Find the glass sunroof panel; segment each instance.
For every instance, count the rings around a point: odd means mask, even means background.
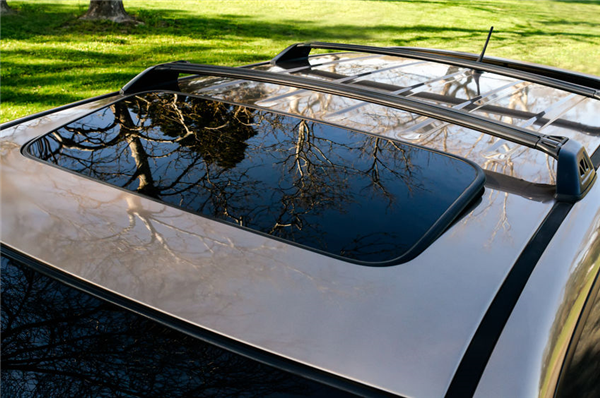
[[[229,223],[331,255],[364,263],[385,264],[414,256],[435,239],[483,189],[483,177],[480,168],[462,159],[388,139],[268,111],[172,93],[148,93],[127,98],[58,129],[34,141],[26,150],[33,156],[83,175],[147,196],[200,215]]]

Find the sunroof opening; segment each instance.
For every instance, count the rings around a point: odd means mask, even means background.
[[[56,130],[32,142],[26,150],[32,156],[80,174],[111,184],[212,219],[222,221],[333,256],[371,265],[389,265],[411,259],[429,245],[483,191],[483,171],[471,162],[446,154],[384,138],[313,121],[254,108],[171,93],[147,93],[126,98]]]

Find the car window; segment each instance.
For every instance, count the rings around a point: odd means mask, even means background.
[[[593,303],[578,340],[572,357],[562,375],[557,397],[562,398],[574,397],[585,398],[595,398],[600,397],[600,295],[598,295]]]
[[[38,397],[225,397],[292,397],[301,396],[324,397],[344,397],[350,394],[255,361],[174,330],[156,322],[67,286],[7,257],[1,259],[1,329],[2,345],[1,368],[1,396]]]

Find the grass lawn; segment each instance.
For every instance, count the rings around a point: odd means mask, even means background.
[[[600,1],[539,0],[535,1],[498,0],[444,1],[437,0],[341,1],[254,0],[156,1],[124,0],[126,10],[145,23],[137,26],[120,26],[112,23],[86,22],[76,19],[86,11],[89,0],[47,1],[8,1],[9,5],[19,12],[15,15],[2,16],[0,53],[1,61],[1,122],[6,121],[74,101],[117,90],[143,69],[157,63],[183,59],[199,63],[238,65],[269,59],[291,43],[313,40],[356,43],[361,44],[418,46],[480,52],[491,24],[496,28],[486,54],[545,64],[600,76]]]

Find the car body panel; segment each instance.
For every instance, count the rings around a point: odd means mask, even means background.
[[[559,229],[538,263],[521,295],[489,361],[476,393],[476,397],[554,397],[555,387],[580,314],[600,269],[600,185],[596,183],[586,197],[575,205]]]
[[[170,317],[320,370],[406,397],[439,397],[445,394],[477,328],[512,267],[555,203],[551,195],[535,199],[490,180],[480,201],[419,256],[404,264],[382,268],[359,265],[322,255],[177,209],[147,198],[85,178],[22,155],[23,144],[124,96],[117,95],[25,121],[0,131],[0,202],[2,243],[42,263]],[[493,354],[477,393],[481,396],[527,396],[552,389],[558,374],[554,371],[564,356],[566,336],[556,345],[552,339],[562,329],[569,336],[575,325],[562,321],[580,310],[580,304],[568,308],[563,304],[587,293],[593,274],[585,270],[597,263],[600,187],[597,181],[585,198],[576,203],[532,275]],[[304,117],[438,149],[471,159],[488,171],[507,175],[515,184],[533,188],[536,183],[553,190],[556,162],[545,154],[474,131],[371,104],[344,111],[359,103],[347,98],[270,84],[222,79],[192,77],[179,81],[182,92]],[[556,111],[553,121],[542,125],[532,122],[526,127],[576,139],[591,153],[600,146],[599,121],[600,101],[529,83],[531,94],[515,79],[486,73],[480,82],[488,90],[517,88],[495,102],[528,115],[491,114],[500,121],[521,126],[534,116]],[[309,57],[317,79],[331,79],[333,74],[367,74],[379,84],[418,84],[440,79],[418,87],[418,93],[451,94],[462,101],[472,97],[477,89],[467,71],[433,63],[387,57],[344,54]],[[392,68],[390,63],[419,66],[410,76],[395,74],[403,68],[372,74],[373,70]],[[292,70],[262,63],[255,68],[287,73]],[[523,322],[528,334],[521,336]]]
[[[178,318],[260,348],[362,383],[407,396],[438,396],[443,394],[486,308],[527,241],[552,206],[551,202],[538,202],[495,190],[486,190],[480,205],[460,220],[418,257],[405,264],[384,268],[367,267],[344,262],[197,216],[73,174],[21,155],[20,145],[57,127],[56,118],[48,118],[48,125],[42,119],[4,130],[2,145],[2,242],[29,256],[118,294]]]

